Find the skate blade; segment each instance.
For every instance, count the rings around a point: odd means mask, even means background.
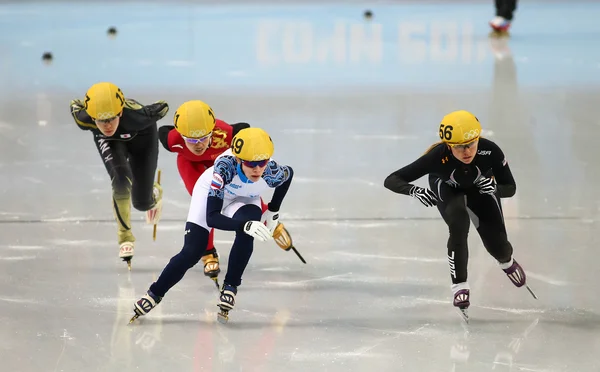
[[[458,308],[459,313],[462,319],[468,324],[469,322],[468,310],[466,309],[462,309]]]
[[[229,320],[228,315],[229,314],[225,314],[221,312],[217,314],[217,321],[222,324],[227,324],[228,320]]]
[[[489,33],[489,37],[496,38],[506,38],[510,37],[510,33],[507,31],[499,31],[493,30]]]
[[[213,280],[217,289],[220,290],[220,286],[218,280],[218,278],[216,277],[212,277],[209,279]]]
[[[127,263],[128,269],[130,272],[131,270],[131,260],[133,256],[128,256],[130,257],[123,257],[122,260]]]
[[[131,324],[140,316],[136,314],[130,319],[129,324]]]
[[[539,298],[536,295],[528,285],[526,285],[526,288],[533,297],[533,298],[537,300]]]

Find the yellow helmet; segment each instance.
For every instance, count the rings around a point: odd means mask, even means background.
[[[451,146],[468,144],[477,140],[480,136],[482,128],[478,119],[470,112],[463,110],[458,110],[450,113],[444,116],[439,127],[439,134],[441,141]]]
[[[185,137],[194,138],[199,138],[209,135],[215,127],[216,121],[213,111],[209,105],[199,100],[193,100],[183,103],[176,111],[174,117],[174,126],[179,133]]]
[[[234,155],[242,160],[249,161],[258,161],[270,159],[274,151],[274,145],[269,135],[262,129],[254,127],[240,130],[233,139],[231,145],[232,151]]]
[[[107,82],[101,82],[91,86],[86,93],[84,104],[84,109],[91,118],[95,120],[105,120],[113,118],[119,115],[123,109],[125,99],[122,91],[114,84]]]

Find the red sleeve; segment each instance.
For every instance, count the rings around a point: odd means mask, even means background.
[[[183,151],[185,145],[181,136],[177,131],[176,129],[172,129],[168,134],[168,143],[169,149],[171,152],[175,152],[180,153]]]
[[[187,159],[181,155],[177,155],[177,165],[179,172],[184,184],[191,196],[196,182],[200,176],[206,169],[204,165],[198,162],[192,162]]]

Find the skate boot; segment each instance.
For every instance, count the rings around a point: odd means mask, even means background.
[[[120,244],[119,256],[123,261],[127,263],[129,271],[130,269],[131,271],[131,259],[133,258],[134,252],[134,243],[129,241],[127,241]]]
[[[228,320],[228,314],[230,310],[232,310],[235,305],[235,297],[237,293],[237,288],[226,283],[224,283],[220,294],[220,302],[218,306],[220,309],[217,319],[220,323],[226,324]]]
[[[146,211],[146,222],[149,224],[157,224],[160,220],[162,209],[162,196],[163,192],[162,188],[158,183],[154,183],[153,193],[153,197],[155,202],[155,204],[150,210]]]
[[[204,264],[204,275],[208,277],[213,280],[218,290],[220,287],[218,281],[218,274],[220,273],[219,260],[218,255],[215,248],[207,251],[207,254],[200,258]]]
[[[526,275],[523,269],[519,263],[516,260],[512,259],[509,262],[500,264],[500,266],[514,285],[518,288],[525,286],[532,296],[536,299],[538,298],[533,291],[529,287],[526,282]]]
[[[162,298],[153,294],[149,289],[146,295],[145,295],[139,300],[134,304],[134,311],[135,315],[131,319],[129,323],[131,323],[140,316],[145,315],[155,307],[161,302]]]
[[[491,37],[492,36],[499,37],[508,36],[509,34],[509,29],[511,25],[511,21],[499,16],[495,16],[489,23],[489,24],[492,29]]]
[[[469,285],[465,282],[461,283],[455,284],[452,285],[453,297],[454,295],[453,305],[459,310],[461,315],[467,324],[469,320],[468,315],[468,309],[470,305],[470,290]]]

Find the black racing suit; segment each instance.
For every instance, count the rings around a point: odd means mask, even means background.
[[[74,119],[79,128],[93,132],[94,142],[111,179],[115,217],[119,226],[119,243],[134,240],[129,232],[130,228],[130,202],[136,210],[147,211],[154,206],[153,188],[158,156],[158,144],[157,121],[163,118],[168,111],[168,103],[161,101],[145,106],[132,99],[126,99],[124,108],[117,130],[114,135],[107,137],[102,134],[85,110],[81,101],[77,100],[71,101],[71,112]]]
[[[433,145],[425,154],[412,163],[394,172],[387,177],[384,184],[391,191],[407,195],[413,186],[411,183],[425,175],[429,175],[429,187],[438,197],[437,208],[449,228],[448,255],[453,285],[467,281],[468,248],[467,238],[471,219],[478,232],[487,251],[500,263],[509,262],[512,256],[513,249],[507,237],[500,198],[512,197],[516,191],[516,184],[501,148],[490,140],[480,137],[477,153],[470,164],[465,164],[454,157],[447,145],[441,143]],[[482,177],[494,177],[498,188],[494,194],[481,194],[473,182]]]
[[[517,7],[517,0],[495,0],[496,15],[504,18],[510,21],[512,21],[515,11]]]

